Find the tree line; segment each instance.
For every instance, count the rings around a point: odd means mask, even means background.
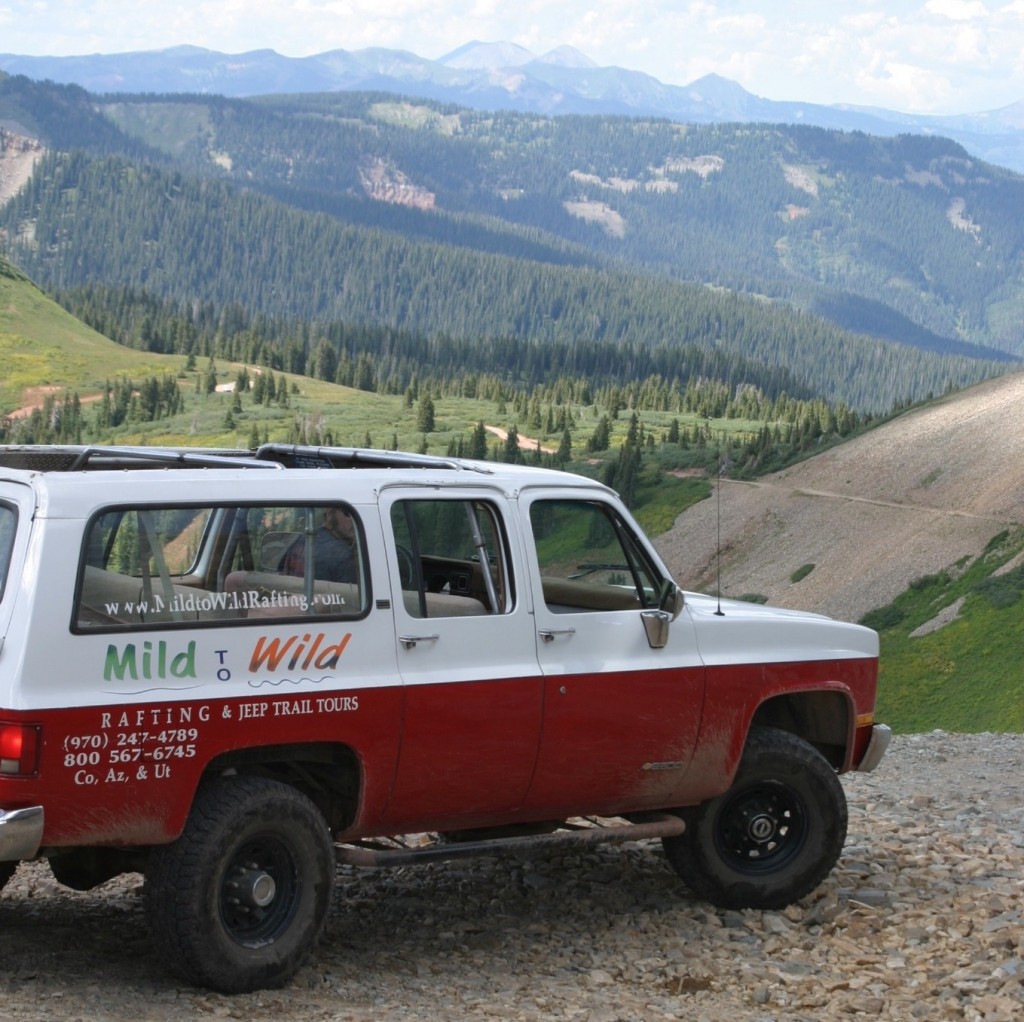
[[[15,261],[52,294],[98,286],[172,302],[188,310],[197,305],[211,307],[227,318],[233,343],[251,348],[268,339],[270,321],[281,322],[290,335],[281,342],[282,368],[304,373],[312,344],[327,342],[342,362],[346,333],[376,329],[395,337],[437,337],[440,345],[514,345],[521,358],[535,366],[552,360],[590,363],[619,361],[618,373],[661,372],[673,358],[742,358],[774,371],[790,392],[813,393],[876,413],[902,400],[973,383],[1003,367],[959,354],[940,355],[858,336],[792,307],[622,269],[552,264],[407,239],[387,231],[352,227],[323,214],[310,214],[226,183],[112,157],[92,159],[79,152],[45,157],[29,185],[1,212],[0,230]],[[155,322],[128,332],[131,344],[177,346],[181,341]],[[372,353],[399,375],[405,371],[400,351]],[[251,340],[229,325],[239,316],[258,324]],[[175,329],[189,329],[190,310]],[[250,349],[245,358],[264,360]]]

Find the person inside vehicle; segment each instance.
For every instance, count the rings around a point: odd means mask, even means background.
[[[322,524],[316,531],[313,538],[313,552],[314,578],[337,582],[357,582],[355,556],[355,527],[351,515],[341,507],[330,506],[325,509]],[[286,575],[303,576],[305,571],[306,536],[299,536],[282,555],[280,571]]]

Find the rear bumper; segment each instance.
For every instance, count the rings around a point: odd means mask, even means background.
[[[886,724],[874,724],[868,746],[857,768],[858,772],[869,772],[874,770],[882,759],[891,741],[892,735],[891,729]]]
[[[44,813],[42,805],[14,810],[0,810],[0,861],[16,861],[35,858],[41,843],[44,824]]]

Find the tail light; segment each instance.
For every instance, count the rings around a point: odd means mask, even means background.
[[[12,724],[0,722],[0,776],[29,776],[38,772],[39,736],[39,728],[35,725]]]

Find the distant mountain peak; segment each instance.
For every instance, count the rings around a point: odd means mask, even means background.
[[[454,69],[469,70],[473,69],[488,70],[521,66],[536,59],[536,55],[518,44],[507,42],[486,43],[479,41],[473,41],[438,59],[438,63]]]
[[[563,45],[553,49],[536,59],[536,62],[569,68],[580,69],[591,69],[599,66],[581,51],[569,45]]]
[[[716,73],[709,73],[691,82],[686,88],[693,91],[700,91],[719,96],[727,96],[731,98],[747,97],[752,95],[738,83]]]
[[[214,52],[206,48],[189,44],[181,44],[154,51],[166,55],[189,55],[208,54]]]

